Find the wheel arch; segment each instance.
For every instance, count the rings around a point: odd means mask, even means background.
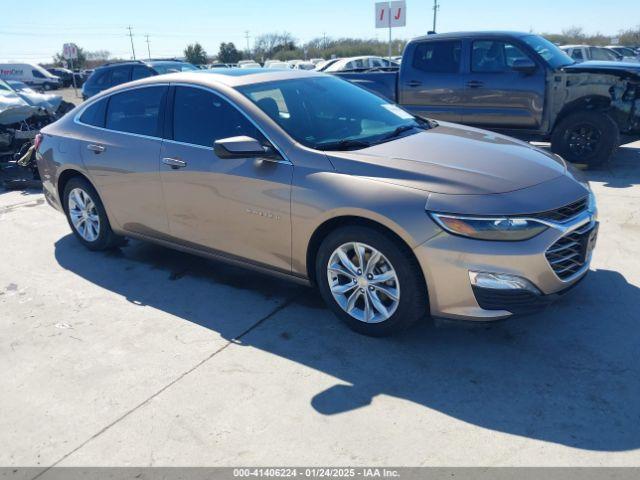
[[[565,118],[571,114],[581,111],[597,111],[605,113],[609,112],[611,109],[611,105],[612,99],[609,97],[601,95],[587,95],[576,99],[564,105],[556,117],[553,127],[554,130]]]
[[[306,253],[306,268],[309,281],[314,285],[316,284],[316,258],[323,239],[332,232],[340,228],[352,226],[362,226],[371,228],[387,236],[402,246],[410,257],[417,265],[426,287],[426,281],[418,260],[413,250],[405,238],[400,234],[389,227],[375,220],[361,216],[350,214],[332,217],[326,220],[316,227],[309,240]]]
[[[64,205],[64,191],[66,186],[71,179],[76,177],[81,178],[85,180],[97,191],[96,187],[86,174],[74,168],[67,168],[61,172],[58,176],[56,188],[60,204],[64,212],[66,212],[66,205]]]

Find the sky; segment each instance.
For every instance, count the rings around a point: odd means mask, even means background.
[[[240,50],[247,47],[246,30],[251,46],[255,37],[267,32],[286,31],[302,42],[325,35],[330,38],[349,37],[388,39],[388,30],[374,28],[374,0],[183,0],[179,1],[157,0],[29,0],[28,6],[5,0],[0,21],[0,61],[46,62],[69,41],[89,51],[106,50],[116,57],[131,58],[132,52],[127,27],[132,26],[134,46],[137,58],[146,58],[148,53],[145,34],[149,36],[149,49],[153,57],[180,56],[187,44],[199,41],[209,54],[216,54],[220,42],[233,41]],[[541,0],[529,1],[507,0],[439,0],[437,31],[482,30],[512,30],[542,32],[557,32],[573,26],[581,27],[588,33],[614,34],[640,24],[640,0]],[[407,0],[407,26],[393,29],[394,38],[408,39],[425,33],[432,28],[433,0]]]

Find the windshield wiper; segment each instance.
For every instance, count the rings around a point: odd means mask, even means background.
[[[370,143],[362,140],[350,139],[345,139],[338,141],[319,144],[316,148],[320,150],[349,150],[365,148],[370,146]]]
[[[402,125],[398,127],[393,131],[387,135],[383,137],[382,141],[394,138],[399,136],[403,133],[417,128],[425,128],[418,125]]]

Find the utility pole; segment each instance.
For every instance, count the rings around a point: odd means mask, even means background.
[[[245,32],[245,36],[247,49],[247,53],[250,54],[250,48],[249,41],[250,35],[249,37],[249,32],[247,29]]]
[[[440,6],[438,2],[438,0],[434,0],[433,13],[433,27],[432,31],[435,32],[436,32],[436,28],[437,12],[439,10]]]
[[[136,58],[133,40],[132,28],[133,27],[129,26],[126,28],[129,30],[129,34],[131,43],[132,52],[133,56],[133,60],[136,60]]]
[[[323,50],[326,50],[327,46],[326,39],[326,32],[323,32]]]
[[[144,36],[146,37],[146,41],[148,50],[148,59],[151,60],[150,47],[149,35],[147,34]]]

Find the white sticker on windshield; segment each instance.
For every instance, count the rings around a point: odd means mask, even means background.
[[[382,107],[386,109],[400,118],[405,119],[413,119],[414,117],[410,114],[397,106],[393,104],[382,104]]]

